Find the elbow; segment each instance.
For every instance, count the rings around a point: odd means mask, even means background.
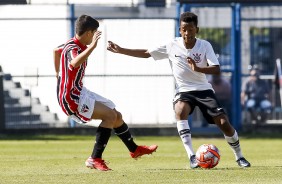
[[[144,57],[145,58],[150,58],[152,56],[149,54]]]
[[[135,56],[135,57],[144,58],[150,58],[152,56],[149,54],[143,54],[139,55]]]
[[[144,55],[144,58],[150,58],[151,56],[148,50],[147,50]]]
[[[74,68],[75,68],[79,67],[79,65],[75,63],[73,63],[69,64]]]
[[[79,67],[79,63],[72,60],[70,63],[70,65],[74,68],[75,68]]]

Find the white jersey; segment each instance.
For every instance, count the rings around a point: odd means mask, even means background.
[[[154,60],[169,59],[170,64],[172,71],[174,77],[176,82],[176,93],[180,92],[195,91],[207,90],[209,89],[213,90],[212,85],[208,81],[204,73],[197,72],[192,70],[189,66],[186,58],[191,57],[196,63],[197,67],[204,67],[214,65],[219,65],[218,60],[211,45],[208,41],[202,40],[197,38],[195,45],[192,49],[186,49],[184,45],[182,37],[177,37],[167,44],[153,49],[148,50],[150,54]]]

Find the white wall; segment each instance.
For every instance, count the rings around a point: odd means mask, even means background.
[[[63,20],[68,14],[68,8],[63,5],[51,6],[53,5],[26,5],[24,6],[0,6],[0,22],[1,56],[0,65],[2,65],[4,72],[14,75],[33,75],[38,68],[39,75],[54,75],[54,68],[52,52],[53,48],[69,39],[70,31],[70,26],[67,20]],[[151,59],[139,59],[110,53],[105,50],[108,39],[116,42],[125,47],[142,48],[148,48],[165,42],[174,36],[174,20],[103,20],[99,29],[103,31],[103,36],[97,48],[90,57],[86,74],[171,74],[168,61],[164,61],[156,62]],[[156,78],[140,77],[125,77],[93,78],[89,77],[85,79],[85,86],[94,91],[101,94],[115,102],[119,111],[121,111],[126,122],[135,124],[154,123],[174,123],[174,118],[172,104],[172,100],[174,92],[174,83],[172,77],[160,77]],[[54,76],[50,78],[41,78],[39,81],[39,87],[32,87],[32,93],[34,97],[39,97],[42,103],[49,106],[51,111],[57,113],[62,121],[66,121],[66,117],[62,112],[57,103],[56,94],[56,80]],[[20,78],[14,78],[20,81],[24,87],[29,88],[27,80]],[[20,17],[25,19],[19,21]],[[49,18],[53,18],[53,20],[46,20]],[[55,18],[61,18],[56,21]],[[8,20],[11,18],[15,20]]]

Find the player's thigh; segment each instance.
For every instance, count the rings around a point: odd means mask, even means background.
[[[97,119],[113,121],[114,122],[116,120],[117,116],[116,112],[112,109],[108,107],[102,103],[98,101],[95,102],[94,110],[92,115],[92,119]]]
[[[188,102],[182,101],[179,100],[174,106],[175,114],[178,115],[182,117],[187,116],[187,118],[190,112],[191,112],[191,108]]]

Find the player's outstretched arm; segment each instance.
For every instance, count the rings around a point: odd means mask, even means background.
[[[122,54],[134,57],[144,58],[148,58],[151,57],[151,56],[148,51],[149,50],[143,49],[133,49],[123,48],[116,44],[111,41],[108,41],[108,45],[107,50],[112,51],[110,52]]]

